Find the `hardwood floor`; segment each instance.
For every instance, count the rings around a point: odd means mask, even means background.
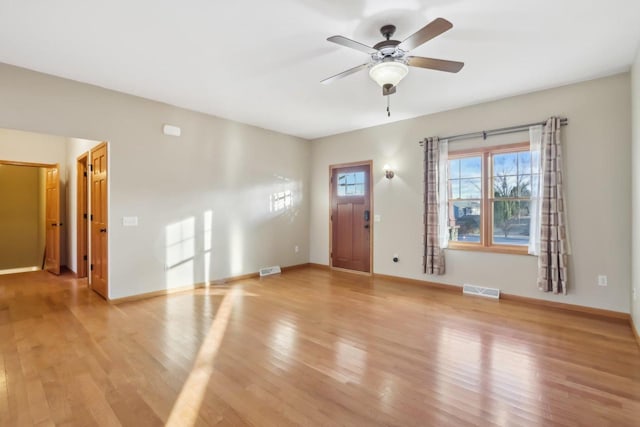
[[[640,352],[628,324],[510,301],[489,301],[390,280],[306,268],[261,279],[247,279],[233,284],[111,306],[70,276],[54,277],[42,272],[0,276],[0,426],[43,425],[225,425],[284,426],[288,425],[413,426],[504,426],[640,426]]]

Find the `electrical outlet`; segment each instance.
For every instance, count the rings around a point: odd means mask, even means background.
[[[296,245],[294,247],[294,252],[297,253],[299,252],[299,247],[300,246]]]
[[[599,275],[598,278],[598,286],[602,286],[604,287],[608,286],[607,276],[605,275]]]

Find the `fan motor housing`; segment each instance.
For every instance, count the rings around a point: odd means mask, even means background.
[[[400,41],[394,40],[385,40],[374,45],[374,49],[378,50],[382,57],[391,56],[399,50],[396,48],[400,43]]]

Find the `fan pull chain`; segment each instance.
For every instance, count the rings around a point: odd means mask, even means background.
[[[391,96],[387,95],[387,107],[386,109],[388,117],[390,117],[390,97]]]

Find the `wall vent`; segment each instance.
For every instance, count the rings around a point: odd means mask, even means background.
[[[277,274],[281,273],[281,269],[280,266],[273,266],[269,267],[261,268],[259,272],[260,273],[260,277]]]
[[[468,284],[463,284],[463,294],[470,295],[478,296],[495,299],[500,299],[500,290],[495,288],[491,288],[472,285]]]

